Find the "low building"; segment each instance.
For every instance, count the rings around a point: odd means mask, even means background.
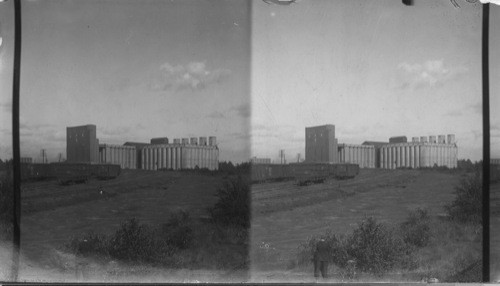
[[[25,163],[29,164],[33,163],[33,158],[29,157],[21,157],[20,159],[20,163]]]
[[[160,137],[158,138],[152,138],[150,141],[151,144],[169,144],[169,139],[166,137]]]
[[[253,164],[271,164],[271,158],[262,158],[254,157],[250,159],[250,162]]]
[[[407,137],[405,136],[397,136],[389,138],[389,143],[407,143]]]

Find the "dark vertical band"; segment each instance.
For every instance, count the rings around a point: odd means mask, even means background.
[[[489,39],[489,4],[483,4],[482,35],[482,91],[483,113],[483,187],[482,202],[483,210],[482,214],[483,222],[483,273],[483,282],[489,282],[490,274],[489,264],[490,252],[490,234],[489,191],[489,181],[490,175],[489,171],[490,157],[490,124],[489,101]]]
[[[20,165],[20,149],[19,116],[20,88],[20,76],[21,44],[21,4],[20,0],[14,0],[14,7],[15,17],[14,22],[15,36],[14,41],[13,86],[12,123],[13,145],[13,189],[14,193],[13,200],[13,234],[14,252],[12,268],[12,279],[17,282],[19,266],[20,244],[20,223],[21,205],[20,186],[21,182]]]

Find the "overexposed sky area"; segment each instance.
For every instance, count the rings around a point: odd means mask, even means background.
[[[102,143],[122,144],[126,141],[148,142],[151,137],[167,136],[171,138],[214,135],[218,137],[222,160],[245,161],[251,156],[277,158],[279,149],[284,149],[290,161],[300,152],[304,157],[304,127],[334,123],[339,143],[361,144],[365,140],[386,141],[392,136],[424,136],[454,133],[458,142],[459,158],[482,159],[481,38],[481,4],[458,0],[459,9],[448,0],[425,1],[415,0],[411,8],[395,0],[355,1],[300,0],[288,5],[271,5],[261,1],[184,0],[180,1],[124,0],[118,1],[32,0],[22,2],[23,23],[21,93],[21,155],[35,158],[40,157],[40,150],[45,149],[52,160],[65,153],[66,126],[96,124],[98,137]],[[12,99],[13,1],[0,4],[0,159],[12,157],[11,117]],[[500,78],[500,6],[490,5],[491,157],[500,157],[500,82],[494,79]]]
[[[404,6],[401,1],[384,0],[376,1],[313,1],[303,0],[287,6],[266,4],[260,1],[253,2],[252,34],[252,155],[277,160],[279,149],[284,149],[288,160],[294,160],[299,152],[304,159],[305,139],[305,127],[334,123],[339,143],[360,144],[365,141],[386,141],[393,136],[424,136],[455,133],[459,148],[459,158],[482,159],[481,24],[481,4],[462,3],[458,9],[449,1],[415,1],[413,6]],[[492,117],[492,156],[500,156],[500,122],[498,117]],[[494,74],[498,74],[498,57],[492,55],[492,108],[498,101],[499,86],[495,83]],[[500,29],[498,7],[491,7],[492,31]],[[491,32],[491,43],[500,48],[499,33]],[[498,49],[491,48],[491,54],[498,54]]]
[[[153,137],[177,138],[197,136],[217,136],[220,150],[220,160],[245,161],[249,159],[250,73],[250,5],[245,1],[207,1],[185,0],[180,1],[126,0],[107,1],[93,0],[40,0],[36,1],[22,1],[22,48],[20,125],[21,139],[21,156],[39,158],[41,149],[46,149],[49,159],[55,159],[59,153],[66,154],[66,126],[97,124],[97,135],[101,143],[122,144],[128,141],[148,142]],[[2,62],[10,67],[1,69],[2,112],[1,141],[0,158],[11,158],[10,110],[11,105],[13,30],[13,1],[0,6],[1,31],[5,34]]]

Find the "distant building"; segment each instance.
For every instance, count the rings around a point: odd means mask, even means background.
[[[490,164],[495,165],[500,165],[500,158],[492,158],[494,159],[490,159]]]
[[[407,137],[405,136],[395,136],[397,137],[392,137],[389,139],[389,143],[407,143]]]
[[[83,125],[85,126],[67,127],[67,162],[76,163],[99,163],[99,142],[96,136],[96,125]]]
[[[358,164],[360,168],[375,168],[375,147],[371,145],[342,144],[338,144],[339,163],[349,163]]]
[[[166,137],[162,137],[160,138],[152,138],[150,141],[151,144],[169,144],[169,139]]]
[[[260,158],[254,157],[250,159],[250,162],[253,164],[271,164],[271,159],[269,158]]]
[[[380,148],[381,168],[389,169],[404,168],[415,168],[440,166],[444,166],[450,168],[457,168],[457,158],[458,148],[455,142],[455,136],[451,134],[447,136],[448,142],[445,141],[445,135],[433,136],[428,136],[429,139],[425,136],[420,137],[420,141],[412,140],[412,142],[390,143]]]
[[[339,162],[338,157],[338,145],[337,140],[335,137],[335,125],[324,125],[322,126],[307,127],[305,130],[305,161],[311,163],[316,162],[320,162],[335,163]]]
[[[33,163],[33,158],[29,157],[21,157],[20,159],[20,163]]]
[[[137,165],[136,161],[137,157],[136,147],[134,146],[117,145],[107,144],[100,144],[99,147],[100,163],[109,164],[113,164],[120,165],[124,169],[136,169]]]
[[[185,139],[182,144],[175,143],[176,141],[174,138],[174,144],[168,144],[148,145],[143,147],[141,151],[141,168],[147,170],[174,169],[172,170],[203,168],[211,170],[218,170],[219,154],[219,150],[217,145],[199,145],[193,140],[191,145],[187,138]],[[215,143],[215,137],[209,137],[214,139],[210,142]]]
[[[103,144],[99,145],[99,141],[96,137],[96,125],[84,125],[86,126],[67,127],[67,152],[68,162],[79,163],[94,163],[117,164],[123,168],[134,169],[156,170],[161,169],[171,169],[175,170],[184,169],[205,168],[212,170],[218,170],[219,154],[216,137],[212,136],[208,138],[208,145],[206,137],[199,137],[199,145],[197,137],[177,139],[174,139],[172,145],[167,137],[153,138],[150,140],[151,144],[134,142],[127,142],[123,145]]]
[[[141,169],[142,155],[142,149],[146,146],[151,145],[147,143],[133,142],[127,142],[123,145],[126,146],[131,146],[135,147],[136,151],[136,169]],[[153,140],[152,138],[151,140]]]
[[[374,167],[376,168],[380,168],[381,166],[380,151],[381,147],[385,146],[385,145],[389,144],[388,142],[370,141],[366,141],[361,144],[363,145],[369,145],[374,146],[375,150],[375,161]],[[418,137],[416,137],[417,139],[418,142]]]

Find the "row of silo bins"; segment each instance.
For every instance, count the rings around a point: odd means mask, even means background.
[[[413,137],[412,142],[392,144],[388,144],[380,148],[381,168],[389,169],[404,168],[415,168],[441,166],[445,166],[449,168],[457,168],[457,157],[458,149],[455,143],[454,135],[448,135],[448,139],[446,142],[444,134],[437,137],[435,136],[424,137]]]
[[[99,163],[114,164],[120,165],[124,169],[136,169],[136,148],[133,146],[118,145],[108,144],[99,144]]]
[[[168,144],[170,145],[150,145],[145,147],[141,150],[142,154],[142,169],[149,170],[171,169],[174,170],[185,169],[206,168],[210,170],[218,170],[218,163],[219,151],[216,146],[184,145]]]
[[[207,137],[199,137],[199,141],[198,142],[198,137],[184,138],[174,138],[172,144],[179,145],[187,145],[208,146],[217,146],[217,141],[215,136],[209,136],[207,142]],[[161,138],[155,138],[151,139],[151,144],[171,144],[166,136]]]
[[[376,151],[374,146],[370,145],[341,144],[339,144],[338,149],[339,163],[349,163],[358,164],[360,168],[375,168],[375,153]]]
[[[141,168],[147,170],[173,169],[174,170],[185,169],[206,168],[210,170],[218,170],[219,150],[216,144],[216,137],[211,136],[208,141],[208,146],[206,137],[200,137],[199,142],[197,137],[178,139],[174,139],[173,144],[153,144],[159,141],[152,139],[150,143],[154,143],[146,146],[141,150]],[[163,138],[163,143],[167,143],[169,139]]]

